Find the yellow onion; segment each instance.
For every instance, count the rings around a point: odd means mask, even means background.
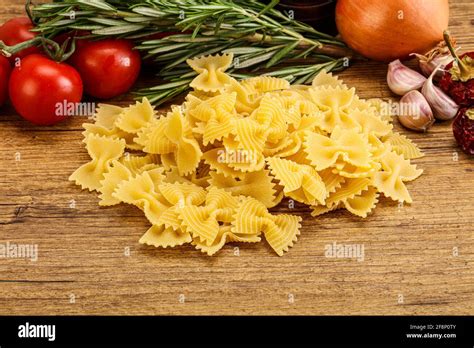
[[[336,10],[336,21],[337,27],[343,39],[352,49],[366,57],[376,60],[387,62],[408,57],[412,53],[424,54],[438,44],[443,38],[443,31],[448,27],[449,13],[449,7],[448,0],[338,0]]]

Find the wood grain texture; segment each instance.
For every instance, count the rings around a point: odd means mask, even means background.
[[[427,156],[414,162],[426,171],[421,178],[408,185],[415,203],[402,207],[383,199],[373,215],[363,220],[341,211],[318,218],[312,218],[307,208],[299,207],[294,210],[304,218],[301,238],[288,254],[280,258],[264,243],[240,246],[240,257],[234,254],[234,245],[228,245],[215,257],[207,257],[190,247],[162,250],[138,245],[138,239],[149,226],[141,212],[129,206],[98,208],[96,195],[83,192],[66,180],[72,171],[88,159],[82,143],[81,128],[84,118],[75,118],[53,128],[36,128],[22,121],[8,105],[0,111],[0,242],[39,244],[38,262],[14,259],[0,259],[0,314],[27,314],[46,315],[69,314],[306,314],[316,315],[335,314],[474,314],[474,161],[456,148],[449,123],[436,124],[427,135],[404,132],[421,147]],[[361,97],[392,97],[385,83],[386,65],[360,62],[340,74],[347,84],[356,87]],[[451,1],[451,30],[464,50],[474,49],[473,2],[469,0]],[[324,247],[334,242],[348,244],[361,243],[365,248],[365,261],[325,258]],[[23,1],[0,0],[0,22],[21,12]],[[115,101],[124,105],[129,96]],[[130,248],[130,256],[125,255],[126,248]],[[77,206],[70,209],[72,199]]]

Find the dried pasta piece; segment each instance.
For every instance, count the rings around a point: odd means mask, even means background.
[[[303,148],[304,136],[304,131],[299,131],[297,132],[293,132],[288,138],[289,142],[285,147],[278,150],[278,151],[267,154],[263,153],[268,157],[274,157],[287,158],[301,152],[304,154]]]
[[[378,196],[377,189],[371,186],[360,194],[352,198],[348,198],[344,203],[345,208],[353,214],[363,218],[366,218],[369,213],[373,210],[378,202]]]
[[[99,104],[93,116],[96,125],[108,129],[112,129],[116,126],[116,122],[118,118],[123,111],[123,108],[118,106],[107,104]]]
[[[286,159],[299,164],[311,165],[311,162],[308,158],[307,160],[307,156],[306,152],[302,151],[299,151],[292,155],[284,157]]]
[[[281,203],[284,197],[284,195],[283,188],[279,185],[277,185],[277,195],[273,205],[276,206]]]
[[[423,157],[424,155],[416,145],[409,139],[405,136],[398,133],[392,133],[386,137],[385,142],[386,143],[390,144],[392,149],[397,153],[401,155],[406,159],[415,159]]]
[[[99,104],[93,116],[95,123],[85,123],[81,126],[86,130],[82,133],[85,140],[89,134],[94,134],[118,139],[123,138],[126,142],[126,147],[133,150],[141,150],[141,146],[133,142],[133,134],[125,132],[116,126],[116,122],[118,118],[123,111],[123,108],[117,106],[105,104]]]
[[[189,111],[190,115],[203,122],[201,128],[195,128],[198,132],[203,134],[203,145],[213,144],[216,140],[221,141],[223,137],[225,137],[229,135],[233,129],[233,122],[235,117],[234,113],[237,93],[233,92],[234,93],[224,93],[208,99]]]
[[[163,248],[180,246],[191,242],[192,238],[190,234],[181,230],[174,230],[171,228],[166,228],[163,226],[154,226],[150,227],[140,239],[139,242],[140,244],[144,244],[156,247],[161,247]]]
[[[272,157],[267,159],[271,172],[284,188],[284,194],[300,202],[312,205],[316,204],[316,201],[321,204],[325,204],[325,199],[327,195],[326,187],[323,181],[317,172],[310,166],[299,164],[288,160],[275,157]]]
[[[224,73],[231,66],[233,59],[233,54],[222,54],[224,55],[206,56],[187,60],[188,65],[199,74],[190,84],[192,88],[206,92],[213,92],[222,91],[226,85],[230,83],[230,76]]]
[[[370,162],[370,167],[366,168],[354,166],[354,165],[341,161],[337,161],[332,169],[333,173],[346,178],[367,178],[373,176],[374,173],[379,170],[381,166],[379,162],[373,161]]]
[[[140,174],[147,172],[155,186],[155,190],[161,183],[165,182],[165,178],[164,169],[162,166],[158,165],[154,165],[150,164],[151,165],[146,165],[142,167],[139,173]]]
[[[412,165],[409,160],[404,159],[402,155],[399,155],[394,152],[391,152],[381,159],[382,167],[382,171],[378,172],[374,175],[373,183],[376,188],[386,196],[396,201],[403,202],[412,203],[412,199],[404,183],[405,182],[414,180],[422,174],[423,170],[416,168],[416,165]]]
[[[147,98],[143,98],[141,102],[137,101],[135,105],[132,105],[124,109],[116,121],[116,126],[126,132],[135,134],[142,128],[155,119],[155,114],[154,110],[152,106]]]
[[[117,160],[113,160],[109,169],[107,173],[104,173],[104,178],[100,182],[101,186],[99,189],[100,194],[99,197],[100,198],[99,205],[104,206],[110,206],[115,205],[120,203],[121,201],[112,196],[115,190],[121,182],[129,180],[132,176],[132,172],[125,166]]]
[[[180,230],[181,228],[181,220],[179,214],[180,214],[181,206],[182,205],[178,204],[170,207],[162,213],[159,217],[157,221],[157,226],[163,226],[167,229],[175,230]]]
[[[350,105],[347,106],[347,110],[349,114],[353,114],[351,113],[356,110],[369,112],[377,116],[377,117],[379,116],[374,113],[374,108],[370,102],[364,99],[359,98],[357,95],[355,95]]]
[[[374,111],[376,115],[380,117],[383,120],[387,122],[393,122],[392,115],[390,104],[382,99],[378,98],[373,98],[366,101],[371,105],[371,107]]]
[[[257,199],[261,202],[268,208],[275,207],[277,191],[273,182],[273,178],[268,170],[262,170],[257,172],[248,173],[241,179],[230,177],[226,177],[225,175],[214,172],[209,173],[211,177],[210,182],[211,186],[220,188],[232,193],[234,196],[248,196]]]
[[[394,126],[371,113],[367,111],[362,111],[357,109],[350,113],[351,117],[356,120],[360,127],[363,133],[367,135],[369,134],[373,134],[378,137],[382,137],[385,136],[391,132]]]
[[[261,241],[260,237],[256,235],[244,235],[240,236],[231,232],[231,225],[219,226],[219,232],[214,243],[210,246],[200,241],[199,238],[195,238],[192,243],[197,249],[209,256],[213,255],[223,248],[226,243],[235,242],[252,243],[256,243]]]
[[[263,93],[276,91],[289,89],[290,84],[287,80],[279,78],[268,76],[259,76],[257,77],[249,78],[241,81],[241,85],[248,91],[252,94],[263,94]]]
[[[321,110],[324,116],[319,125],[320,128],[328,132],[332,132],[337,125],[342,128],[351,129],[358,126],[357,122],[349,115],[346,109],[351,104],[355,94],[355,88],[348,89],[337,87],[323,87],[311,88],[309,90],[312,100]]]
[[[69,178],[70,181],[74,181],[76,185],[80,185],[83,189],[87,189],[90,191],[97,190],[101,187],[101,183],[104,173],[108,172],[110,162],[118,159],[123,155],[125,148],[125,141],[122,139],[117,139],[104,137],[93,134],[90,134],[86,140],[86,146],[88,153],[92,160],[78,168]]]
[[[157,225],[162,225],[166,228],[172,228],[173,230],[177,230],[181,228],[181,221],[179,216],[182,208],[191,205],[200,205],[206,200],[206,191],[202,188],[191,183],[163,183],[158,186],[158,190],[167,201],[172,206],[162,213],[158,219]]]
[[[169,125],[169,117],[163,117],[155,122],[151,122],[146,126],[141,129],[137,132],[137,136],[134,139],[135,142],[143,147],[143,151],[150,154],[168,154],[174,152],[176,149],[176,145],[166,136]]]
[[[337,76],[332,76],[334,75],[330,72],[325,71],[327,70],[321,70],[319,74],[313,79],[312,84],[313,87],[327,86],[334,87],[338,87],[347,88],[347,86],[340,80],[339,80]]]
[[[367,140],[355,130],[351,129],[343,129],[336,127],[330,137],[328,137],[315,133],[308,133],[305,143],[305,150],[308,158],[318,171],[323,170],[335,164],[340,157],[345,162],[353,165],[357,167],[367,168],[371,168],[371,157],[370,148]]]
[[[253,151],[248,150],[232,149],[231,150],[227,149],[226,152],[228,158],[227,162],[228,166],[232,168],[240,171],[246,173],[259,171],[263,169],[265,165],[265,158],[261,153]]]
[[[170,153],[168,154],[164,154],[160,156],[161,162],[166,171],[168,171],[174,168],[178,169],[177,166],[175,155],[174,153]]]
[[[234,132],[236,141],[239,143],[239,147],[246,150],[253,151],[260,153],[262,152],[266,142],[269,131],[268,125],[264,125],[252,119],[247,118],[245,119],[239,119],[235,121],[235,127]]]
[[[210,168],[218,173],[220,173],[227,177],[241,178],[245,177],[246,173],[236,169],[228,165],[229,160],[227,158],[228,154],[226,148],[216,148],[206,152],[202,155],[202,159],[210,166]]]
[[[143,148],[134,142],[134,135],[126,132],[122,130],[117,127],[114,127],[110,129],[104,127],[97,124],[85,123],[81,125],[84,127],[85,131],[82,133],[84,137],[84,142],[90,134],[91,134],[117,139],[121,139],[125,140],[125,145],[127,149],[134,150],[140,150]]]
[[[303,116],[314,115],[320,114],[319,108],[312,102],[308,100],[301,97],[301,95],[294,91],[289,90],[283,92],[278,95],[273,95],[273,99],[277,101],[276,105],[280,105],[285,114],[286,122],[294,130],[300,129],[301,120]]]
[[[335,173],[334,174],[333,170],[330,168],[327,169],[322,171],[318,173],[320,176],[326,187],[326,190],[328,195],[334,192],[341,187],[341,186],[346,180],[346,178]]]
[[[330,194],[326,201],[326,206],[331,207],[347,200],[355,197],[360,194],[364,191],[368,189],[371,184],[371,180],[368,178],[355,178],[353,179],[347,178],[341,186],[341,187],[334,192]]]
[[[229,137],[223,142],[225,147],[217,149],[217,159],[216,157],[217,164],[213,166],[218,172],[222,172],[226,175],[231,172],[234,177],[242,178],[247,172],[254,172],[262,170],[265,165],[264,155],[260,152],[249,149],[244,149],[241,144],[233,140],[233,137]],[[216,154],[211,150],[210,154]],[[207,159],[206,155],[202,158]]]
[[[211,187],[205,201],[205,205],[200,207],[196,206],[186,206],[181,209],[180,217],[185,230],[191,233],[194,238],[199,238],[199,240],[209,246],[213,245],[218,235],[220,223],[231,223],[233,213],[238,204],[238,199],[228,192],[224,190],[212,187]]]
[[[313,113],[306,115],[301,116],[301,121],[299,127],[294,130],[294,131],[299,133],[305,131],[309,131],[319,133],[317,134],[327,135],[327,133],[319,128],[318,125],[319,124],[323,114],[320,112],[316,112],[318,113]]]
[[[168,202],[159,194],[155,190],[156,185],[153,181],[148,172],[145,172],[119,184],[112,197],[114,197],[122,202],[136,206],[142,210],[149,221],[154,225],[160,225],[160,217],[170,206]]]
[[[140,147],[133,143],[133,134],[128,133],[118,128],[115,124],[117,119],[123,110],[123,108],[116,106],[104,104],[99,104],[93,116],[94,123],[85,123],[81,126],[86,130],[82,133],[85,140],[89,134],[94,134],[114,138],[123,138],[126,142],[127,148],[140,150]]]
[[[297,137],[295,133],[291,133],[293,134],[289,134],[278,141],[274,143],[267,141],[264,146],[262,153],[265,157],[275,156],[282,153],[284,155],[279,155],[278,157],[286,157],[285,155],[290,155],[296,153],[301,145],[301,140]]]
[[[142,156],[128,154],[120,159],[121,164],[122,164],[134,174],[141,173],[146,166],[151,165],[158,164],[160,161],[159,157],[152,155],[148,155]]]
[[[280,214],[275,217],[273,224],[269,224],[267,228],[264,232],[265,238],[268,243],[279,256],[283,256],[284,253],[289,251],[289,248],[292,247],[297,240],[297,238],[300,234],[301,222],[302,218],[294,215]]]
[[[200,205],[205,201],[206,197],[206,192],[203,188],[193,184],[189,183],[162,183],[159,187],[160,192],[170,204],[174,205],[178,205],[182,207],[189,205]]]
[[[219,94],[219,92],[205,92],[201,90],[193,90],[189,92],[190,93],[186,96],[186,100],[190,100],[190,98],[194,98],[193,97],[202,101],[206,100],[215,96]],[[192,107],[193,104],[192,103],[187,106]]]
[[[311,100],[311,96],[309,92],[309,90],[311,87],[312,86],[297,84],[299,85],[292,85],[290,86],[290,90],[295,92],[305,99],[307,100]]]
[[[163,182],[172,183],[192,183],[190,179],[186,176],[182,176],[180,175],[177,167],[173,166],[165,170],[165,177],[163,181]]]
[[[292,247],[297,238],[300,233],[300,226],[301,218],[293,215],[274,215],[270,214],[265,206],[257,200],[252,198],[246,198],[241,202],[236,210],[233,223],[232,232],[242,235],[258,235],[263,232],[268,243],[280,257]]]
[[[202,170],[198,167],[197,171],[193,173],[186,176],[181,176],[178,171],[177,167],[172,167],[167,170],[163,182],[172,183],[184,183],[193,184],[202,188],[206,188],[210,185],[208,182],[211,178],[209,174],[209,169],[207,165],[204,165]]]
[[[374,160],[379,162],[382,157],[392,150],[392,148],[390,144],[389,143],[385,143],[375,135],[371,133],[366,136],[371,147],[370,151],[372,155],[373,160]]]
[[[185,116],[188,120],[191,127],[192,128],[196,127],[199,120],[193,116],[192,112],[200,105],[206,100],[210,98],[211,97],[205,97],[201,96],[201,98],[196,95],[195,93],[200,91],[194,91],[190,93],[185,97],[186,102],[185,100],[184,104],[182,104],[183,112]]]
[[[359,167],[352,165],[354,164],[347,163],[342,160],[338,160],[334,166],[333,172],[341,176],[349,178],[354,178],[371,177],[377,171],[381,168],[380,162],[380,158],[386,155],[391,150],[389,145],[384,143],[376,136],[372,133],[370,133],[364,137],[366,137],[370,146],[370,155],[371,153],[370,167]]]
[[[286,136],[288,125],[285,120],[284,105],[277,99],[269,95],[265,95],[262,99],[258,108],[252,113],[251,118],[255,120],[260,125],[260,129],[264,132],[258,132],[258,134],[263,133],[264,140],[277,141]],[[249,119],[239,120],[240,125],[251,122]],[[239,132],[236,137],[242,142],[242,136]],[[258,151],[262,151],[263,147],[257,147]]]
[[[180,174],[185,175],[189,174],[195,171],[201,160],[202,153],[199,144],[193,136],[189,125],[178,108],[173,108],[171,113],[168,117],[168,122],[165,136],[175,145],[176,150],[174,154],[176,165]]]
[[[235,110],[240,114],[245,114],[249,115],[252,112],[258,107],[261,97],[259,96],[251,96],[247,90],[235,79],[231,78],[228,85],[225,86],[224,91],[228,93],[236,93],[236,99]]]
[[[322,215],[336,210],[340,208],[341,206],[341,204],[333,204],[333,205],[329,207],[324,205],[317,205],[312,207],[313,211],[312,209],[311,215],[314,217]]]

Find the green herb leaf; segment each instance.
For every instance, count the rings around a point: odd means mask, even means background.
[[[95,30],[92,33],[96,35],[119,35],[138,31],[145,28],[145,26],[144,25],[132,24],[128,24],[126,25],[109,27],[107,28]]]
[[[87,6],[94,7],[98,9],[100,9],[108,11],[116,11],[116,9],[112,6],[107,3],[107,2],[99,0],[77,0],[77,3],[83,4]]]
[[[279,51],[274,55],[272,57],[268,62],[266,65],[266,68],[270,68],[278,63],[287,56],[287,54],[291,52],[299,45],[299,41],[296,41],[289,45],[288,45]]]

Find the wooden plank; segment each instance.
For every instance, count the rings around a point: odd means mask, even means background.
[[[408,185],[414,199],[414,204],[400,207],[395,203],[383,199],[373,215],[363,220],[342,212],[335,212],[319,218],[312,218],[306,208],[299,206],[291,211],[304,216],[302,235],[293,249],[282,258],[277,257],[265,243],[241,246],[237,256],[234,244],[227,246],[215,257],[207,257],[189,247],[162,250],[141,246],[136,242],[149,226],[141,212],[129,206],[98,208],[96,196],[80,190],[67,180],[71,172],[88,159],[82,143],[81,128],[84,118],[74,118],[54,128],[37,128],[23,122],[8,105],[0,111],[0,242],[39,244],[38,262],[14,259],[0,259],[0,314],[356,314],[472,314],[474,309],[474,239],[474,178],[473,161],[456,148],[449,122],[436,124],[428,134],[405,133],[419,145],[427,156],[414,162],[426,171],[421,178]],[[360,62],[340,74],[347,84],[356,87],[361,97],[393,97],[385,84],[386,65],[373,62]],[[474,35],[472,17],[474,6],[470,0],[451,1],[451,31],[465,50],[474,49]],[[324,257],[325,246],[333,243],[364,244],[365,256],[363,261]],[[0,21],[22,12],[22,1],[1,1]],[[125,97],[115,101],[123,105],[131,98]],[[283,202],[279,210],[289,211]]]

